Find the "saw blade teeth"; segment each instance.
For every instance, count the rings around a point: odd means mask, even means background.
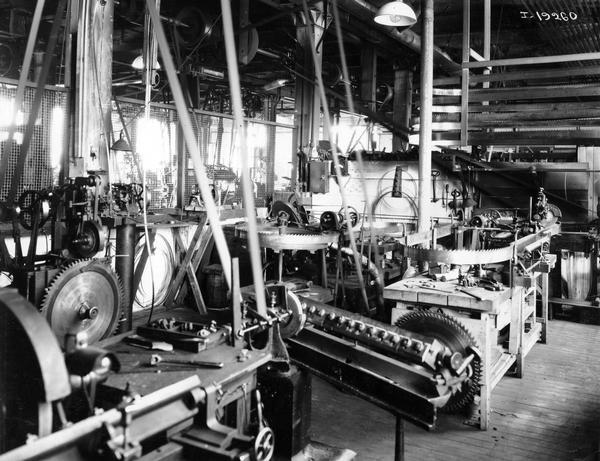
[[[442,312],[437,312],[419,309],[411,311],[399,318],[396,322],[396,326],[412,331],[405,325],[422,319],[444,324],[453,329],[457,336],[455,339],[465,347],[469,344],[477,347],[476,341],[470,331],[457,319]],[[443,409],[446,412],[453,412],[462,409],[472,401],[479,389],[482,367],[481,360],[475,359],[472,363],[472,375],[462,384],[464,384],[450,399]],[[415,331],[418,333],[428,337],[428,331]]]
[[[74,277],[77,277],[88,272],[87,268],[96,265],[101,265],[103,270],[92,270],[100,274],[107,280],[113,292],[116,305],[112,306],[113,311],[109,318],[110,320],[106,330],[101,333],[99,338],[90,338],[90,342],[104,338],[115,333],[119,325],[125,303],[123,286],[119,276],[106,261],[98,259],[79,259],[63,265],[46,289],[40,305],[40,312],[45,316],[52,327],[51,318],[53,307],[62,290],[67,282]]]

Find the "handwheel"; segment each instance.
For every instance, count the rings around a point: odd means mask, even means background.
[[[339,211],[338,210],[338,214],[340,217],[340,222],[344,223],[346,220],[346,213],[344,212],[345,208],[348,210],[348,213],[350,220],[351,227],[355,227],[358,222],[359,216],[357,209],[352,206],[349,205],[345,207],[341,207]]]

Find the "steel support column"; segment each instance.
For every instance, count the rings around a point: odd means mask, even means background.
[[[422,10],[422,22],[421,73],[420,86],[421,90],[420,99],[420,127],[419,150],[419,161],[418,232],[427,231],[430,227],[431,176],[432,120],[433,90],[433,63],[434,13],[433,0],[424,0]]]

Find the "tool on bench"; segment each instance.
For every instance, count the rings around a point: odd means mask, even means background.
[[[484,300],[485,299],[478,295],[477,295],[470,291],[464,288],[457,288],[457,291],[460,292],[464,293],[480,301]]]
[[[138,335],[134,335],[124,338],[124,342],[130,345],[146,349],[155,350],[160,350],[164,351],[169,352],[173,351],[173,345],[167,342],[163,341],[158,341],[145,338]]]
[[[453,290],[449,290],[440,288],[434,285],[434,283],[430,282],[421,281],[420,283],[414,284],[410,284],[404,283],[404,285],[408,288],[413,288],[426,289],[439,292],[450,294],[454,292]]]
[[[219,362],[198,360],[179,360],[163,359],[159,354],[153,354],[150,359],[149,366],[157,366],[161,363],[169,364],[184,365],[194,367],[223,368],[224,364],[223,362]]]
[[[501,282],[491,279],[486,279],[488,278],[484,279],[480,279],[478,282],[478,286],[479,286],[491,291],[501,291],[505,288]]]

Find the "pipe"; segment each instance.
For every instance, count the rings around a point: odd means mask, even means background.
[[[116,247],[115,270],[121,280],[123,289],[123,300],[125,307],[124,312],[124,316],[120,323],[119,330],[121,332],[131,331],[133,326],[132,321],[133,286],[135,257],[136,235],[136,228],[135,224],[124,224],[117,227],[116,232]]]
[[[253,191],[253,184],[250,177],[248,161],[248,147],[246,143],[246,127],[243,117],[243,109],[240,79],[237,61],[237,54],[235,44],[235,38],[230,0],[221,0],[222,17],[226,57],[230,87],[231,106],[234,118],[234,126],[237,130],[237,135],[241,137],[240,148],[242,193],[248,228],[248,248],[251,259],[250,263],[253,279],[258,315],[267,316],[267,307],[262,273],[261,252],[257,228],[255,203]]]
[[[176,107],[185,142],[194,167],[194,172],[199,186],[209,222],[228,286],[231,290],[231,257],[220,220],[219,212],[212,196],[206,171],[192,126],[191,118],[187,107],[166,36],[155,6],[152,0],[147,0],[147,5],[155,30],[157,41]]]
[[[430,205],[431,198],[432,124],[433,88],[434,15],[433,0],[423,0],[422,25],[423,36],[421,57],[420,96],[420,122],[419,143],[418,214],[418,232],[429,231],[431,214]]]
[[[377,296],[376,300],[378,313],[380,312],[384,305],[384,299],[383,295],[384,283],[377,267],[370,259],[363,255],[362,254],[361,261],[362,265],[366,267],[367,271],[372,278],[377,288]],[[354,259],[355,253],[350,247],[342,247],[340,251],[344,255]],[[331,249],[337,252],[338,250],[338,243],[333,243],[330,248]]]
[[[400,32],[396,28],[382,27],[380,29],[393,38],[417,53],[421,53],[422,47],[422,37],[410,30],[406,29]],[[433,48],[433,57],[435,64],[439,66],[450,75],[460,75],[462,66],[454,61],[449,55],[440,48],[434,45]],[[364,0],[341,0],[339,4],[347,6],[350,4],[361,7],[370,12],[369,19],[372,21],[375,14],[379,9]],[[427,1],[423,0],[422,15],[427,8]]]

